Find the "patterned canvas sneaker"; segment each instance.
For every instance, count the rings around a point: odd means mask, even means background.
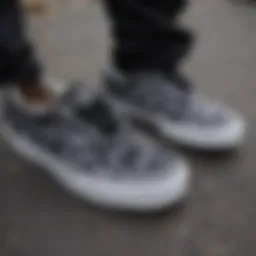
[[[105,81],[107,92],[114,107],[124,113],[126,113],[132,117],[138,118],[153,125],[163,134],[169,138],[182,145],[205,150],[217,150],[230,149],[239,145],[242,141],[245,134],[245,123],[239,114],[223,105],[191,90],[188,83],[178,76],[172,77],[163,73],[143,72],[127,76],[121,73],[116,70],[108,71],[105,77]]]
[[[65,94],[55,108],[51,110],[31,110],[22,99],[17,90],[13,90],[5,93],[3,100],[1,133],[3,138],[9,143],[16,152],[33,162],[42,166],[58,181],[68,190],[84,199],[103,206],[136,211],[155,211],[171,205],[181,200],[187,195],[190,182],[190,172],[187,164],[183,158],[174,153],[170,152],[148,139],[113,115],[105,102],[96,96],[92,97],[89,91],[83,101],[83,105],[71,110],[71,105],[74,90]]]

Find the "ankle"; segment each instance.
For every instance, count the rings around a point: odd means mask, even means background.
[[[27,103],[34,104],[48,104],[52,102],[53,100],[53,96],[49,90],[48,91],[47,87],[39,83],[31,84],[27,84],[21,84],[19,88],[21,95]]]

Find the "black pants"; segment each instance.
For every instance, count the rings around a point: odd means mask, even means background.
[[[112,32],[115,42],[113,49],[113,62],[120,68],[126,71],[149,68],[160,68],[177,69],[179,62],[188,50],[191,40],[189,33],[177,27],[175,20],[177,16],[184,8],[186,0],[105,0],[104,4],[112,22]],[[29,43],[24,30],[22,14],[20,9],[19,0],[0,0],[0,83],[7,82],[11,82],[26,83],[40,78],[40,66]]]
[[[40,74],[39,62],[35,58],[33,51],[27,40],[23,26],[23,22],[22,15],[20,7],[18,0],[0,0],[0,83],[11,82],[25,83],[29,81],[33,82],[34,80],[39,78]]]

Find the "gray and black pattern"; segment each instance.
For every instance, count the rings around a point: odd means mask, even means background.
[[[160,115],[165,118],[172,120],[177,120],[209,126],[215,125],[220,126],[221,124],[226,122],[229,117],[225,111],[226,109],[208,99],[204,96],[198,95],[191,90],[184,89],[180,84],[169,76],[162,73],[147,72],[143,73],[135,74],[126,77],[121,75],[118,75],[113,73],[107,75],[107,81],[109,91],[127,103],[139,108],[144,111]]]
[[[10,98],[6,97],[4,108],[4,119],[17,135],[27,139],[31,144],[41,148],[45,152],[52,155],[60,161],[64,162],[78,170],[91,175],[98,175],[111,178],[125,179],[152,178],[169,171],[174,158],[168,151],[149,140],[129,126],[126,122],[112,116],[108,118],[113,122],[116,122],[116,128],[111,132],[104,131],[107,118],[107,114],[111,115],[111,110],[107,110],[108,106],[104,105],[105,111],[103,116],[93,108],[100,103],[98,98],[96,103],[91,102],[90,107],[87,103],[84,115],[88,114],[88,118],[77,115],[65,114],[62,110],[62,103],[52,112],[36,115],[22,109],[15,104]]]

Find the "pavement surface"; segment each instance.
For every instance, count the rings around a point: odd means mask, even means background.
[[[0,165],[1,169],[0,190],[0,256],[124,256],[128,255],[139,256],[256,256],[256,250],[256,137],[255,129],[256,125],[256,8],[242,4],[242,0],[233,1],[225,0],[193,0],[190,7],[181,20],[197,33],[197,42],[194,52],[184,64],[184,68],[193,80],[199,89],[235,107],[244,113],[249,123],[249,133],[243,146],[238,151],[224,154],[202,154],[195,152],[183,152],[190,158],[194,171],[194,179],[191,194],[185,204],[159,215],[149,216],[141,216],[103,211],[78,200],[65,192],[40,169],[22,160],[10,152],[4,143],[0,140]],[[31,33],[38,47],[41,56],[50,74],[63,79],[81,78],[93,85],[97,83],[97,76],[106,63],[109,40],[107,36],[107,23],[98,4],[94,2],[86,5],[81,1],[51,0],[51,13],[45,16],[31,18]]]

